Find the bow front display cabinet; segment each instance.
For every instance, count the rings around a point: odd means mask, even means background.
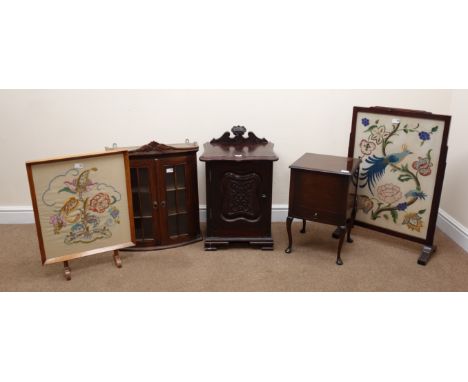
[[[235,126],[231,130],[235,136],[231,137],[229,132],[224,133],[219,139],[214,139],[204,145],[204,152],[200,159],[206,163],[207,221],[207,232],[205,240],[205,250],[215,250],[220,246],[235,243],[247,243],[265,250],[273,250],[273,242],[271,231],[272,184],[273,162],[279,160],[273,151],[273,144],[264,139],[257,138],[254,133],[250,132],[244,137],[246,130],[244,126]]]
[[[155,250],[179,246],[202,240],[199,221],[199,204],[197,182],[197,167],[196,154],[198,150],[198,145],[194,143],[167,145],[153,142],[138,148],[129,148],[130,170],[136,240],[136,246],[126,250]]]

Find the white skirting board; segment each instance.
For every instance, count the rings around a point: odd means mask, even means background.
[[[34,224],[34,215],[33,211],[32,206],[0,206],[0,224]]]
[[[439,209],[438,217],[437,222],[437,227],[454,241],[460,246],[468,253],[468,228],[464,227],[463,225],[442,209]]]
[[[468,229],[443,210],[439,209],[437,224],[438,228],[446,234],[467,252],[468,252]],[[33,211],[31,206],[0,206],[0,224],[34,224],[34,218]],[[272,206],[272,222],[285,222],[287,217],[288,206],[285,204],[276,204]],[[200,205],[200,220],[205,223],[206,220],[206,205]]]

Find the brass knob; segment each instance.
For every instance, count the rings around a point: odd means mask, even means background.
[[[161,201],[161,207],[164,208],[165,208],[166,202],[167,201]]]
[[[153,203],[153,208],[157,209],[158,207],[158,203],[159,202],[155,201]]]

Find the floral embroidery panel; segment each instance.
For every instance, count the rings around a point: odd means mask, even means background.
[[[45,251],[48,257],[57,257],[106,247],[131,241],[131,236],[126,188],[125,167],[122,154],[33,165],[33,175],[40,222]]]
[[[443,134],[445,126],[443,121],[387,115],[375,113],[359,112],[356,119],[354,156],[362,158],[358,191],[358,210],[355,220],[418,238],[426,238],[428,225],[435,186],[436,176]]]

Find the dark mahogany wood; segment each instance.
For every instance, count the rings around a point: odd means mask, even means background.
[[[215,250],[220,246],[235,243],[246,243],[267,250],[273,249],[273,240],[271,234],[272,178],[273,164],[278,158],[273,151],[273,144],[264,139],[257,138],[254,133],[250,132],[244,137],[246,130],[243,126],[235,126],[231,130],[235,136],[230,136],[229,132],[224,133],[219,139],[214,139],[204,145],[204,152],[200,159],[206,163],[207,221],[207,233],[205,241],[205,250]]]
[[[199,146],[191,143],[167,145],[153,141],[148,144],[137,148],[129,148],[129,153],[136,239],[136,246],[128,249],[130,251],[140,251],[157,250],[185,245],[202,240],[199,221],[199,208],[196,154]]]
[[[431,209],[426,238],[418,238],[398,232],[389,230],[363,222],[355,221],[355,224],[361,226],[401,238],[423,244],[422,250],[417,262],[420,265],[426,265],[432,255],[436,250],[434,243],[434,237],[445,171],[448,148],[447,144],[451,120],[451,116],[435,114],[425,111],[377,106],[372,107],[353,107],[353,113],[351,131],[349,141],[348,154],[349,158],[354,156],[355,137],[357,116],[359,112],[368,112],[406,117],[443,121],[445,126],[441,144],[441,148],[437,170],[437,175],[432,202]],[[339,234],[339,226],[335,232],[335,234]]]
[[[291,170],[290,183],[288,216],[286,221],[289,243],[285,253],[292,253],[292,238],[291,225],[294,218],[302,219],[303,223],[301,233],[305,233],[306,220],[327,224],[336,225],[340,227],[336,264],[342,265],[341,251],[346,233],[348,242],[353,242],[350,235],[356,212],[356,190],[360,159],[306,153],[290,166]]]

